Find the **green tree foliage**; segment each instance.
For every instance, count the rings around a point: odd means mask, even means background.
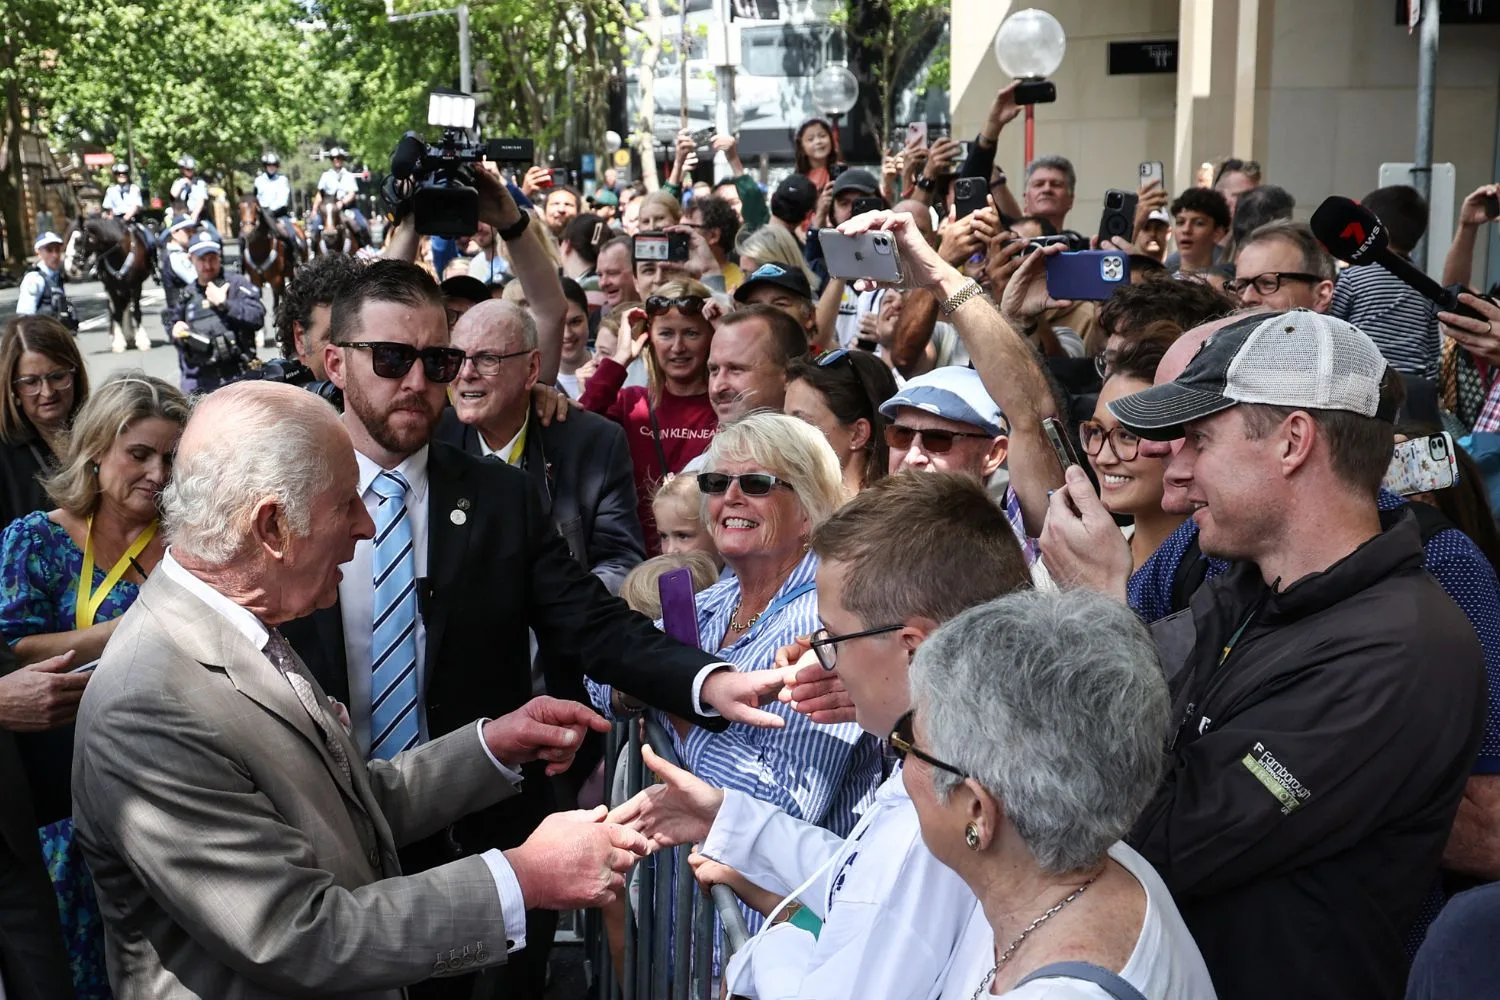
[[[902,89],[915,83],[919,88],[947,85],[947,56],[934,63],[934,71],[923,80],[914,80],[918,69],[937,43],[950,12],[950,0],[843,0],[842,7],[835,11],[832,20],[846,26],[852,47],[851,69],[860,80],[862,92],[876,94],[876,105],[870,126],[878,137],[881,148],[888,148],[895,102]]]

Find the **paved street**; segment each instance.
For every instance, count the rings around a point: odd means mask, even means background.
[[[69,282],[66,288],[80,318],[79,346],[86,362],[91,380],[95,382],[114,371],[127,368],[139,368],[177,385],[179,370],[176,350],[168,344],[160,314],[164,301],[163,292],[159,284],[149,278],[142,290],[141,308],[143,325],[152,342],[152,350],[145,352],[137,351],[132,344],[124,354],[111,353],[106,298],[102,283],[95,281]],[[272,297],[267,289],[263,294],[266,308],[265,341],[268,346],[259,352],[262,359],[275,358]],[[0,289],[0,324],[14,316],[18,287]],[[225,269],[238,270],[237,254],[233,248],[226,248]]]

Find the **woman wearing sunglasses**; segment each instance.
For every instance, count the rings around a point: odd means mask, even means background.
[[[1107,407],[1112,400],[1152,387],[1156,368],[1172,340],[1161,338],[1149,338],[1130,342],[1116,354],[1110,374],[1103,385],[1092,418],[1079,424],[1079,439],[1099,484],[1101,499],[1111,514],[1129,516],[1133,523],[1125,529],[1132,553],[1133,569],[1138,570],[1155,551],[1186,520],[1183,515],[1165,513],[1162,508],[1165,460],[1140,454],[1138,437],[1119,424]]]
[[[940,996],[944,1000],[969,1000],[992,995],[1069,1000],[1109,996],[1124,1000],[1211,1000],[1216,994],[1202,957],[1165,884],[1149,862],[1122,841],[1156,794],[1170,701],[1151,636],[1126,605],[1084,590],[1016,593],[965,612],[939,629],[917,651],[910,670],[912,709],[890,736],[927,848],[973,890],[980,903],[953,952]]]
[[[650,557],[661,553],[650,502],[661,480],[677,472],[706,449],[719,425],[708,397],[707,357],[714,329],[712,322],[721,310],[708,288],[694,281],[672,281],[663,285],[644,303],[645,332],[638,332],[634,322],[640,313],[627,313],[614,358],[601,359],[579,402],[585,408],[608,417],[625,427],[633,465],[640,518]],[[649,385],[624,387],[630,362],[644,354]]]
[[[814,426],[823,433],[839,459],[845,491],[851,496],[887,475],[890,450],[885,437],[886,419],[878,412],[882,403],[896,395],[897,389],[890,368],[869,352],[840,349],[820,355],[815,361],[795,361],[788,368],[784,412]]]
[[[779,413],[756,412],[725,427],[714,440],[698,479],[709,529],[729,571],[722,581],[697,596],[697,627],[701,648],[745,671],[771,669],[777,650],[820,628],[815,580],[819,560],[808,550],[812,533],[844,499],[836,458],[822,435],[804,422]],[[881,781],[881,765],[876,743],[855,724],[817,725],[783,703],[765,706],[787,721],[783,729],[758,729],[736,724],[717,734],[674,721],[675,748],[685,768],[713,786],[736,789],[844,837],[859,818],[856,812]],[[605,709],[613,701],[611,689],[590,684],[595,704]]]

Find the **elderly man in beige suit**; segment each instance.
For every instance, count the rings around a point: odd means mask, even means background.
[[[524,909],[600,905],[622,888],[622,874],[648,846],[636,833],[601,821],[603,812],[552,815],[519,848],[470,856],[416,875],[402,876],[396,849],[517,792],[519,764],[541,758],[564,770],[587,728],[602,729],[604,721],[579,704],[540,697],[509,716],[463,728],[387,761],[364,761],[332,705],[274,626],[334,603],[343,564],[374,527],[357,492],[358,471],[350,440],[327,403],[297,388],[255,381],[222,389],[200,403],[180,442],[173,482],[162,499],[170,550],[117,630],[86,693],[78,717],[74,783],[76,832],[97,885],[104,920],[111,985],[120,1000],[199,997],[217,1000],[290,996],[397,998],[408,983],[499,963],[524,943]]]

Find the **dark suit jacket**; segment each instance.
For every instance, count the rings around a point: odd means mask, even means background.
[[[670,713],[693,719],[692,684],[697,674],[715,658],[671,640],[605,590],[604,585],[577,562],[546,516],[524,474],[501,462],[479,460],[439,441],[429,449],[428,577],[419,583],[419,602],[426,628],[426,713],[429,734],[434,738],[482,717],[498,717],[519,708],[532,697],[528,627],[535,632],[546,667],[547,690],[555,696],[587,701],[581,679],[585,673]],[[552,805],[548,784],[539,768],[528,770],[521,796],[459,823],[445,849],[465,852],[518,845]],[[349,688],[340,610],[337,605],[281,627],[286,637],[329,694],[347,702]],[[723,728],[722,719],[698,719],[703,726]],[[466,511],[460,525],[451,514]]]
[[[8,996],[16,1000],[68,1000],[74,995],[55,898],[43,861],[27,779],[11,733],[0,728],[0,838],[0,971]],[[0,641],[0,677],[16,668],[16,661],[5,643]]]
[[[602,580],[611,593],[618,593],[626,574],[645,558],[631,462],[623,427],[590,411],[572,410],[565,421],[554,420],[549,427],[533,423],[527,433],[523,467],[540,500],[543,515],[550,518],[576,558]],[[477,430],[460,422],[451,408],[444,412],[435,437],[480,458],[483,454]]]

